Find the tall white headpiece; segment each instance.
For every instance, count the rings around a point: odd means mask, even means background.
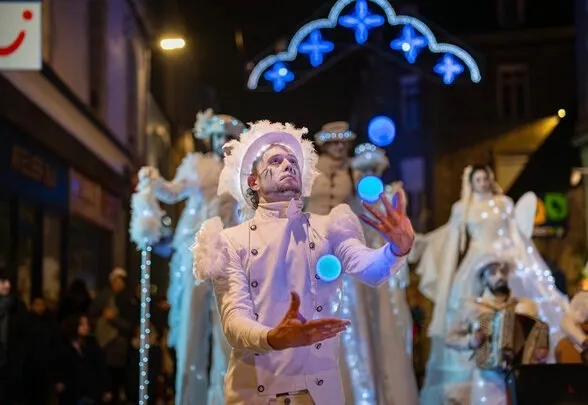
[[[326,143],[332,141],[354,141],[356,138],[356,134],[350,130],[348,122],[343,121],[338,121],[325,124],[319,132],[314,135],[315,144],[318,146],[321,146]]]
[[[193,130],[194,136],[198,139],[209,139],[212,135],[219,134],[227,135],[234,138],[239,137],[242,132],[246,130],[245,125],[238,119],[232,116],[224,114],[219,114],[215,115],[213,109],[207,109],[206,111],[197,113],[197,118]]]
[[[357,146],[354,152],[355,156],[351,161],[351,166],[354,170],[365,171],[371,168],[373,168],[375,172],[381,174],[390,164],[388,159],[384,150],[370,143],[364,143]]]
[[[254,164],[270,146],[278,144],[285,147],[296,156],[302,175],[302,197],[309,197],[314,180],[318,174],[316,167],[318,157],[314,149],[313,143],[302,138],[309,131],[305,128],[295,128],[292,124],[272,123],[268,121],[259,121],[250,125],[249,130],[241,135],[239,140],[230,141],[230,153],[225,155],[224,160],[225,164],[219,179],[218,196],[228,192],[242,207],[250,206],[247,196],[248,185],[247,180],[251,173]]]

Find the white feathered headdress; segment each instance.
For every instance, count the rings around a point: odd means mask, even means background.
[[[226,154],[224,159],[225,165],[219,179],[218,196],[228,193],[243,207],[250,206],[247,196],[248,185],[247,180],[251,174],[254,163],[270,146],[278,144],[284,146],[296,156],[302,173],[302,196],[306,197],[310,195],[313,182],[317,175],[316,165],[318,158],[312,142],[302,138],[309,131],[305,128],[295,128],[292,124],[272,123],[268,121],[259,121],[250,125],[249,130],[241,135],[239,141],[231,141],[230,153]]]

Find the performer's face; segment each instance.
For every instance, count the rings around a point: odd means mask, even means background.
[[[472,188],[475,193],[484,194],[489,192],[491,187],[490,180],[488,173],[484,170],[476,170],[471,177],[471,184]]]
[[[493,294],[508,294],[510,290],[508,283],[509,270],[509,266],[505,263],[493,263],[487,267],[484,271],[483,275],[486,286],[488,287]]]
[[[293,198],[299,198],[301,194],[301,171],[296,156],[290,152],[287,148],[279,145],[274,145],[269,148],[255,166],[253,175],[249,177],[248,184],[251,189],[259,193],[260,202],[268,202],[287,201]]]
[[[330,141],[325,143],[322,148],[325,153],[332,158],[336,160],[342,160],[347,157],[348,147],[347,143],[340,141]]]
[[[7,279],[0,279],[0,296],[2,296],[9,295],[11,291],[11,284],[9,280]]]

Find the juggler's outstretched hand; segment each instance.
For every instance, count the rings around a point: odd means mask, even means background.
[[[327,318],[308,321],[299,313],[300,303],[300,297],[295,292],[291,292],[291,304],[286,314],[279,324],[273,329],[269,331],[267,338],[269,345],[276,350],[282,350],[295,347],[307,346],[336,336],[345,330],[351,321],[332,318]]]

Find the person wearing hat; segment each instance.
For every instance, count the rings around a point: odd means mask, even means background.
[[[581,363],[588,364],[588,262],[582,271],[578,285],[578,289],[571,301],[566,313],[560,322],[561,329],[568,338],[561,341],[556,350],[557,363]]]
[[[410,221],[404,213],[405,201],[400,197],[399,208],[395,209],[386,201],[387,212],[383,214],[366,204],[374,218],[361,217],[381,232],[388,243],[377,250],[364,246],[361,225],[347,205],[336,206],[328,215],[303,214],[301,198],[309,196],[316,173],[316,156],[312,143],[301,138],[308,132],[290,125],[263,121],[253,124],[232,147],[231,154],[225,157],[226,182],[219,183],[218,194],[227,192],[251,211],[251,219],[235,227],[224,229],[220,217],[207,221],[197,235],[194,250],[195,276],[200,280],[212,279],[224,332],[232,350],[225,382],[226,405],[297,404],[335,405],[345,404],[338,364],[339,344],[338,334],[346,329],[350,322],[338,318],[341,305],[341,272],[374,286],[382,284],[403,265],[412,246],[414,234]],[[332,264],[333,272],[325,272],[324,262]]]
[[[125,388],[127,360],[127,351],[129,344],[132,322],[130,299],[126,294],[127,272],[123,268],[117,267],[110,272],[109,277],[110,285],[97,296],[90,308],[90,315],[95,322],[95,333],[97,342],[104,351],[112,385],[111,390],[114,403],[118,403],[121,390]]]
[[[446,337],[446,345],[454,349],[462,351],[473,362],[473,357],[470,353],[478,349],[485,341],[491,337],[484,334],[480,327],[479,320],[482,316],[513,308],[515,312],[536,319],[539,315],[539,308],[533,300],[523,297],[516,298],[512,296],[509,284],[510,273],[516,268],[515,263],[503,254],[492,252],[483,255],[478,259],[474,267],[475,271],[474,289],[481,291],[481,295],[476,298],[467,299],[454,319],[448,330]],[[467,403],[473,405],[507,405],[507,399],[505,380],[505,373],[497,369],[488,370],[475,367],[471,384],[461,384],[454,387],[448,386],[449,398],[454,401],[449,403]],[[545,328],[544,333],[539,333],[540,338],[529,362],[533,363],[544,363],[547,359],[549,348],[549,329],[546,324],[538,323],[539,326]]]
[[[350,162],[349,154],[357,135],[350,130],[348,122],[338,121],[326,124],[314,137],[315,143],[321,154],[318,160],[317,167],[319,174],[314,183],[308,202],[307,210],[312,213],[326,215],[336,206],[343,203],[351,204],[355,193],[355,187]]]

